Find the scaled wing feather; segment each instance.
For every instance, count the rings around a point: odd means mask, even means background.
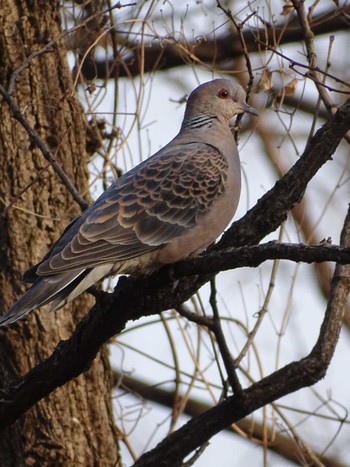
[[[206,144],[191,143],[167,148],[161,156],[157,154],[126,174],[120,181],[116,181],[82,216],[71,224],[71,229],[67,229],[64,235],[53,247],[50,253],[37,267],[36,274],[40,276],[61,273],[82,268],[92,268],[102,263],[124,261],[152,251],[169,242],[195,226],[199,216],[205,215],[212,203],[224,190],[226,162],[221,153],[216,148]]]

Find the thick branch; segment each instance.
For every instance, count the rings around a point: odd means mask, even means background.
[[[257,439],[263,443],[266,436],[269,440],[273,440],[268,445],[268,449],[279,455],[283,458],[300,465],[298,460],[300,456],[300,445],[291,436],[276,430],[274,426],[268,426],[266,431],[266,427],[256,419],[245,418],[238,421],[235,425],[242,431],[246,433],[249,439],[253,439],[255,444]],[[141,396],[144,400],[151,401],[169,408],[173,410],[174,404],[174,392],[163,389],[157,385],[153,386],[148,382],[143,381],[115,371],[114,374],[115,385],[120,391],[124,391]],[[196,417],[210,409],[210,405],[195,399],[188,399],[184,408],[184,413],[191,417]],[[316,455],[327,467],[347,467],[335,458],[317,452]],[[234,436],[239,435],[233,427],[228,426],[226,431]],[[311,463],[312,459],[306,459]]]
[[[251,386],[243,392],[242,396],[233,396],[199,416],[194,418],[181,428],[170,435],[154,449],[140,457],[133,467],[150,467],[156,465],[160,467],[169,467],[180,466],[183,458],[217,433],[262,407],[294,391],[313,384],[324,375],[322,363],[311,355],[299,362],[294,362]]]
[[[215,274],[221,271],[230,270],[242,267],[256,267],[268,260],[284,259],[296,262],[311,263],[316,263],[328,261],[332,261],[342,264],[346,264],[350,263],[350,248],[336,245],[322,244],[314,246],[308,246],[304,244],[288,244],[271,241],[265,244],[258,245],[224,249],[199,256],[190,260],[183,261],[178,263],[173,266],[172,277],[175,279],[202,274]]]
[[[281,179],[277,181],[274,187],[263,196],[253,208],[249,210],[243,218],[233,224],[218,244],[218,248],[226,248],[230,246],[239,246],[257,243],[268,234],[276,230],[286,219],[288,213],[302,198],[309,182],[323,165],[331,159],[337,147],[350,128],[350,98],[345,103],[316,133],[310,140],[303,154],[294,166]]]
[[[200,42],[196,41],[192,43],[187,41],[179,47],[176,41],[169,38],[158,43],[154,40],[141,51],[140,47],[136,44],[131,50],[130,58],[123,57],[122,62],[114,58],[109,62],[99,59],[94,60],[90,59],[85,61],[82,71],[86,79],[98,78],[105,79],[116,77],[128,77],[140,75],[140,58],[144,52],[144,72],[151,72],[157,69],[164,70],[184,65],[184,50],[188,50],[199,62],[206,63],[215,68],[221,68],[220,63],[242,56],[243,50],[236,34],[230,32],[220,37],[210,36]],[[246,27],[243,31],[242,37],[246,46],[248,53],[260,51],[260,47],[256,42],[257,37],[267,43],[275,45],[276,37],[279,45],[303,40],[303,31],[296,16],[292,20],[273,26],[267,23],[264,27],[255,29]],[[311,25],[314,35],[321,35],[341,30],[348,30],[349,24],[350,7],[346,6],[342,8],[336,8],[315,17]]]
[[[330,297],[317,343],[309,355],[300,361],[289,364],[245,390],[242,394],[232,396],[222,403],[190,421],[184,426],[163,440],[156,448],[145,454],[135,463],[135,467],[150,467],[156,465],[160,467],[171,467],[181,465],[183,458],[220,431],[258,409],[290,393],[313,384],[324,376],[331,360],[337,343],[350,286],[350,265],[342,266],[337,265],[333,278]],[[348,246],[350,242],[350,212],[349,210],[341,237],[341,242]]]

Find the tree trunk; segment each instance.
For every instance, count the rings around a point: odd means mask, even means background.
[[[57,42],[45,52],[29,60],[26,67],[17,75],[13,96],[22,113],[50,148],[59,163],[81,193],[88,191],[86,164],[85,133],[86,129],[81,107],[75,98],[64,45],[61,35],[58,2],[0,0],[0,82],[6,89],[14,71],[24,64],[31,54],[38,51],[54,38]],[[6,104],[2,101],[0,105],[0,286],[0,311],[4,312],[25,290],[20,278],[25,270],[40,259],[65,226],[80,211],[66,188],[37,148],[33,144],[22,126],[12,118]],[[43,466],[106,466],[117,465],[117,453],[116,430],[113,423],[111,396],[111,376],[107,349],[103,349],[88,372],[56,391],[38,404],[20,420],[0,435],[0,466],[38,465]],[[48,313],[43,309],[27,316],[20,322],[0,330],[0,376],[2,385],[17,375],[25,373],[39,361],[48,356],[59,341],[68,337],[79,320],[92,303],[88,295],[83,295],[72,303],[56,313]]]

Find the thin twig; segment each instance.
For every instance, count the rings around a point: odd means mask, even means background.
[[[240,363],[245,356],[249,349],[262,323],[265,316],[268,311],[268,304],[271,298],[272,292],[274,288],[275,284],[275,280],[279,264],[279,261],[274,261],[271,273],[270,284],[267,295],[266,296],[263,305],[259,311],[257,319],[251,332],[249,332],[248,338],[238,356],[234,361],[235,367],[238,367]]]
[[[310,139],[311,139],[315,132],[316,125],[320,110],[320,106],[322,101],[321,96],[319,95],[317,100],[315,112],[313,116],[312,124],[309,135],[307,140],[307,144],[309,144]],[[323,85],[326,85],[326,81],[328,72],[331,66],[331,61],[330,63],[332,47],[334,42],[334,35],[333,35],[331,36],[330,36],[328,49],[325,74],[324,72],[323,75]]]
[[[126,5],[121,5],[119,1],[118,3],[104,10],[98,11],[95,13],[84,19],[84,21],[77,25],[73,28],[69,30],[63,32],[59,37],[54,39],[50,41],[43,47],[39,50],[32,52],[23,62],[18,68],[13,71],[11,76],[9,80],[9,85],[7,91],[11,97],[14,90],[16,80],[19,74],[25,70],[29,66],[33,59],[42,54],[50,51],[51,48],[58,43],[60,39],[64,39],[68,36],[72,35],[87,26],[98,17],[103,17],[106,13],[110,13],[113,9],[119,9],[123,7],[136,5],[133,3]]]
[[[242,49],[244,58],[246,62],[246,66],[249,78],[247,85],[247,101],[249,100],[249,96],[254,82],[254,77],[251,63],[245,39],[243,33],[243,26],[251,17],[255,15],[255,12],[253,12],[241,23],[237,23],[230,9],[225,9],[221,4],[219,0],[217,0],[217,7],[224,12],[227,17],[232,23],[236,30]],[[235,139],[237,142],[240,124],[243,114],[239,114],[236,119],[235,126]]]
[[[213,312],[213,321],[215,325],[212,329],[212,331],[215,335],[216,339],[220,352],[222,358],[224,363],[230,385],[233,391],[233,393],[237,395],[242,393],[242,387],[236,372],[232,357],[227,344],[223,331],[221,324],[219,312],[217,307],[216,296],[217,294],[215,282],[215,278],[210,280],[211,287],[210,302]]]
[[[308,62],[310,67],[309,74],[315,83],[318,92],[322,100],[328,111],[332,114],[334,114],[337,108],[333,102],[322,81],[322,78],[317,70],[316,72],[317,64],[317,57],[314,44],[314,35],[310,27],[309,21],[306,13],[303,1],[299,0],[292,0],[293,5],[297,13],[304,36],[304,41],[306,48],[307,52],[307,56]]]
[[[33,59],[38,56],[44,53],[52,51],[52,48],[57,42],[56,38],[55,40],[52,40],[47,44],[39,50],[32,52],[22,63],[17,69],[13,71],[9,80],[9,84],[8,89],[7,91],[9,96],[12,96],[15,87],[15,83],[17,78],[19,74],[25,70],[30,64]]]
[[[221,4],[219,0],[217,0],[217,7],[222,10],[235,27],[243,52],[244,57],[246,62],[247,71],[249,76],[249,80],[247,84],[247,88],[248,90],[247,95],[249,98],[249,94],[254,81],[254,77],[251,63],[245,39],[243,33],[243,26],[250,18],[257,13],[253,12],[241,23],[237,23],[230,9],[225,9]]]
[[[78,203],[82,210],[86,209],[89,205],[81,196],[70,179],[57,161],[55,157],[44,142],[42,140],[37,132],[32,127],[22,113],[8,92],[0,84],[0,93],[10,109],[11,114],[23,127],[27,132],[32,141],[41,151],[45,159],[50,162],[53,168],[75,201]]]
[[[345,81],[334,75],[327,72],[327,71],[323,70],[317,66],[312,68],[310,65],[299,62],[291,58],[277,50],[276,48],[269,45],[263,41],[256,39],[256,43],[263,46],[266,49],[272,52],[290,62],[290,68],[296,71],[294,68],[295,66],[303,68],[313,72],[318,73],[335,81],[338,83],[350,88],[350,83]],[[335,88],[327,87],[330,91],[339,93],[349,95],[350,91],[348,92],[343,90],[339,90]],[[308,77],[313,80],[315,80],[309,73]],[[324,85],[323,79],[322,81],[321,79],[320,84]],[[305,74],[302,75],[305,76]]]
[[[184,317],[190,321],[195,323],[206,327],[209,329],[211,329],[213,325],[213,323],[212,319],[205,316],[202,316],[192,312],[182,305],[178,307],[177,306],[176,310],[180,315]]]

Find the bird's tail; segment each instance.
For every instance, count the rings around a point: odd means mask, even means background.
[[[114,267],[114,263],[106,263],[90,269],[80,269],[49,276],[38,277],[31,287],[21,297],[4,315],[0,317],[0,326],[4,326],[13,323],[24,316],[31,311],[44,305],[50,304],[49,311],[54,311],[60,308],[72,300],[92,285],[98,282],[112,271]]]

